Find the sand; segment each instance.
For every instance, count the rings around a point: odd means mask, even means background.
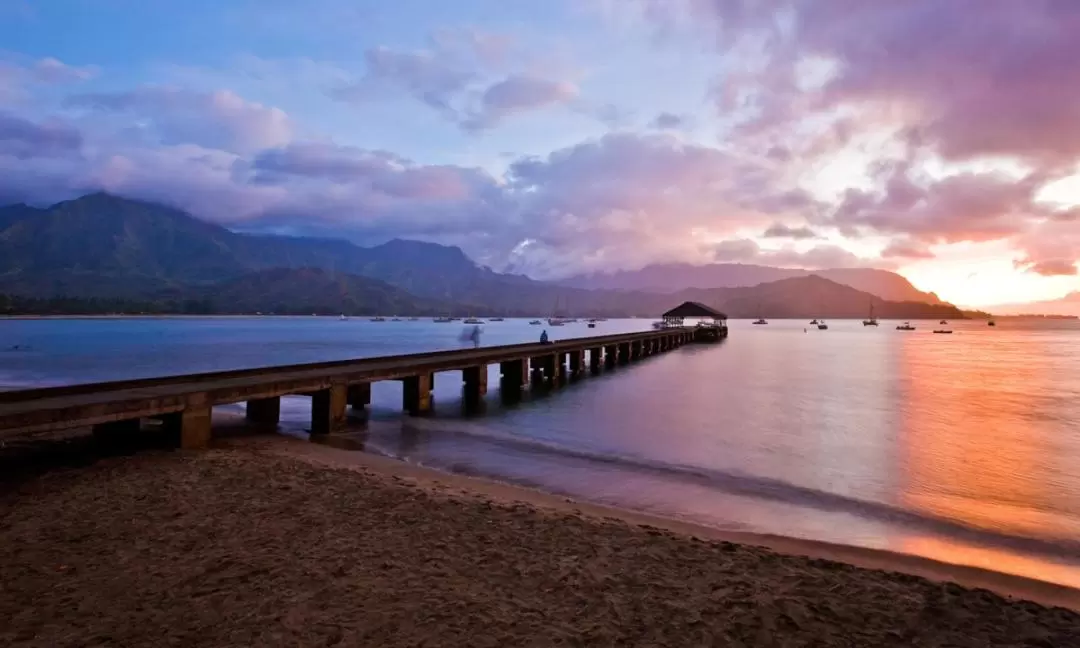
[[[579,503],[503,485],[436,473],[375,457],[280,438],[272,441],[236,441],[206,452],[145,452],[74,468],[56,469],[5,484],[0,495],[0,645],[25,646],[576,646],[1080,646],[1080,614],[962,586],[710,538],[707,531]],[[1033,587],[1034,594],[1068,601],[1070,591]]]

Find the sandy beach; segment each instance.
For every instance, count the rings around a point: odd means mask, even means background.
[[[0,644],[16,646],[219,646],[238,645],[447,646],[593,645],[742,646],[1080,646],[1079,598],[1074,590],[1025,579],[869,551],[779,538],[740,536],[577,502],[516,487],[436,472],[379,457],[282,438],[230,440],[207,452],[144,452],[46,472],[3,484],[0,499],[0,542],[6,553],[0,568]]]

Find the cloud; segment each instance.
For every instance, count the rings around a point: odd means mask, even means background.
[[[677,129],[686,125],[687,119],[682,116],[667,112],[661,112],[650,122],[649,127],[657,130]]]
[[[1045,231],[1040,222],[1063,218],[1034,201],[1040,186],[1074,172],[1080,153],[1080,68],[1072,63],[1080,58],[1080,3],[1059,0],[1012,2],[909,0],[904,2],[832,0],[636,0],[619,6],[668,37],[662,46],[706,30],[721,55],[712,95],[727,146],[750,155],[762,155],[793,173],[809,173],[839,162],[852,169],[848,176],[867,175],[873,188],[857,181],[839,196],[839,204],[814,224],[835,227],[848,235],[881,234],[904,237],[925,248],[926,244],[1007,240],[1034,260],[1028,267],[1054,273],[1080,257],[1080,245],[1046,256],[1031,230]],[[896,258],[917,258],[900,249],[893,248]],[[1068,226],[1068,239],[1080,241]]]
[[[1048,277],[1055,276],[1074,276],[1078,274],[1076,261],[1067,259],[1056,259],[1039,261],[1029,260],[1017,262],[1017,267],[1033,273]]]
[[[376,101],[402,93],[424,104],[468,132],[478,132],[494,127],[508,117],[571,101],[578,96],[578,88],[570,82],[552,79],[532,73],[516,72],[501,76],[494,74],[508,59],[513,40],[506,36],[471,30],[443,30],[433,34],[431,48],[407,51],[384,47],[371,48],[365,53],[366,73],[360,80],[330,89],[330,96],[341,101],[355,102]]]
[[[95,66],[71,66],[51,57],[47,57],[36,62],[30,70],[35,79],[44,83],[64,83],[86,81],[96,77],[100,70]]]
[[[914,241],[903,239],[890,241],[880,254],[882,258],[889,259],[902,259],[906,260],[927,259],[934,258],[935,254],[926,246]]]
[[[862,258],[839,246],[826,244],[820,245],[804,250],[789,247],[778,249],[765,249],[751,239],[732,239],[719,242],[712,246],[713,260],[717,262],[740,263],[748,263],[788,268],[820,269],[854,267],[868,267],[882,264],[874,260]]]
[[[105,115],[115,115],[126,125],[134,118],[137,127],[167,145],[189,143],[241,153],[254,151],[283,144],[292,139],[293,123],[282,110],[247,101],[231,91],[200,92],[171,87],[147,86],[132,91],[75,95],[66,102],[69,108],[79,108]]]
[[[30,61],[10,58],[0,59],[0,104],[13,104],[31,96],[36,86],[66,84],[86,81],[96,77],[100,70],[95,66],[73,66],[66,64],[55,58],[49,57],[34,61]]]
[[[371,100],[381,98],[387,90],[400,90],[452,119],[457,119],[458,110],[455,105],[460,95],[477,76],[477,72],[466,67],[459,61],[442,57],[436,52],[426,50],[414,51],[399,51],[386,47],[370,48],[364,55],[368,73],[359,82],[341,87],[331,91],[331,96],[340,100],[353,101]]]
[[[506,78],[488,87],[482,94],[478,110],[461,123],[467,130],[481,130],[490,128],[509,116],[557,104],[566,103],[577,96],[579,90],[572,84],[531,76],[515,75]]]
[[[82,147],[83,139],[78,131],[60,122],[35,123],[25,119],[0,112],[0,156],[9,156],[23,160],[33,157],[52,157],[75,153]]]
[[[1035,187],[1031,181],[1017,180],[998,173],[962,173],[935,181],[917,182],[911,178],[906,169],[900,169],[887,176],[880,191],[848,190],[832,213],[832,222],[842,226],[867,228],[880,233],[905,235],[924,243],[981,242],[1006,238],[1023,232],[1032,216],[1045,214],[1046,210],[1032,204]]]
[[[765,238],[785,238],[799,240],[821,238],[816,232],[807,226],[797,227],[791,227],[782,223],[774,223],[761,235]]]

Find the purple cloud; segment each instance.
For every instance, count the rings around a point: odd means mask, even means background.
[[[935,257],[934,253],[924,245],[914,241],[901,239],[891,241],[881,252],[881,258],[892,259],[912,260],[919,259],[929,259]]]
[[[662,112],[655,117],[649,124],[650,128],[661,130],[676,129],[683,127],[687,121],[685,117],[668,112]]]
[[[0,112],[0,156],[9,156],[24,160],[33,157],[54,157],[79,153],[83,140],[78,131],[59,122],[43,123],[36,123],[11,115]]]
[[[762,236],[765,238],[785,238],[798,240],[813,239],[821,237],[816,232],[807,226],[797,227],[792,227],[782,223],[774,223],[766,229]]]
[[[141,127],[156,140],[167,145],[188,143],[240,153],[251,152],[285,143],[292,139],[293,127],[290,119],[282,110],[247,101],[231,91],[199,92],[169,87],[147,86],[129,92],[101,93],[75,95],[66,101],[69,108],[82,109],[108,116],[117,116],[126,126],[131,118],[141,120]]]
[[[482,94],[479,107],[476,112],[463,121],[463,126],[468,130],[481,130],[490,128],[509,116],[557,104],[568,102],[577,96],[578,90],[573,84],[525,75],[513,75],[488,87]]]
[[[733,239],[722,241],[712,246],[713,260],[717,262],[758,264],[778,267],[820,269],[854,267],[873,267],[882,266],[881,262],[862,258],[839,246],[824,244],[802,251],[789,247],[778,249],[764,249],[754,241],[747,239]]]
[[[461,94],[477,76],[477,71],[465,67],[459,61],[441,56],[436,52],[424,50],[418,51],[398,51],[385,47],[369,49],[365,54],[367,73],[361,81],[331,91],[331,96],[340,100],[357,101],[377,99],[390,90],[400,90],[452,119],[457,119],[458,111],[456,104]]]

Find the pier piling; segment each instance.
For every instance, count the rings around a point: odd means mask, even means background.
[[[424,373],[419,375],[407,377],[403,380],[403,409],[413,415],[425,414],[431,411],[432,401],[431,392],[434,385],[434,375],[430,373]]]
[[[465,405],[467,409],[474,410],[479,407],[487,393],[487,380],[488,378],[487,365],[481,365],[465,368],[462,370],[463,378],[463,387],[464,391],[463,398]]]
[[[311,424],[311,433],[316,435],[323,434],[330,434],[342,430],[346,425],[346,408],[348,400],[348,388],[346,384],[332,384],[329,388],[314,392],[312,399]]]

